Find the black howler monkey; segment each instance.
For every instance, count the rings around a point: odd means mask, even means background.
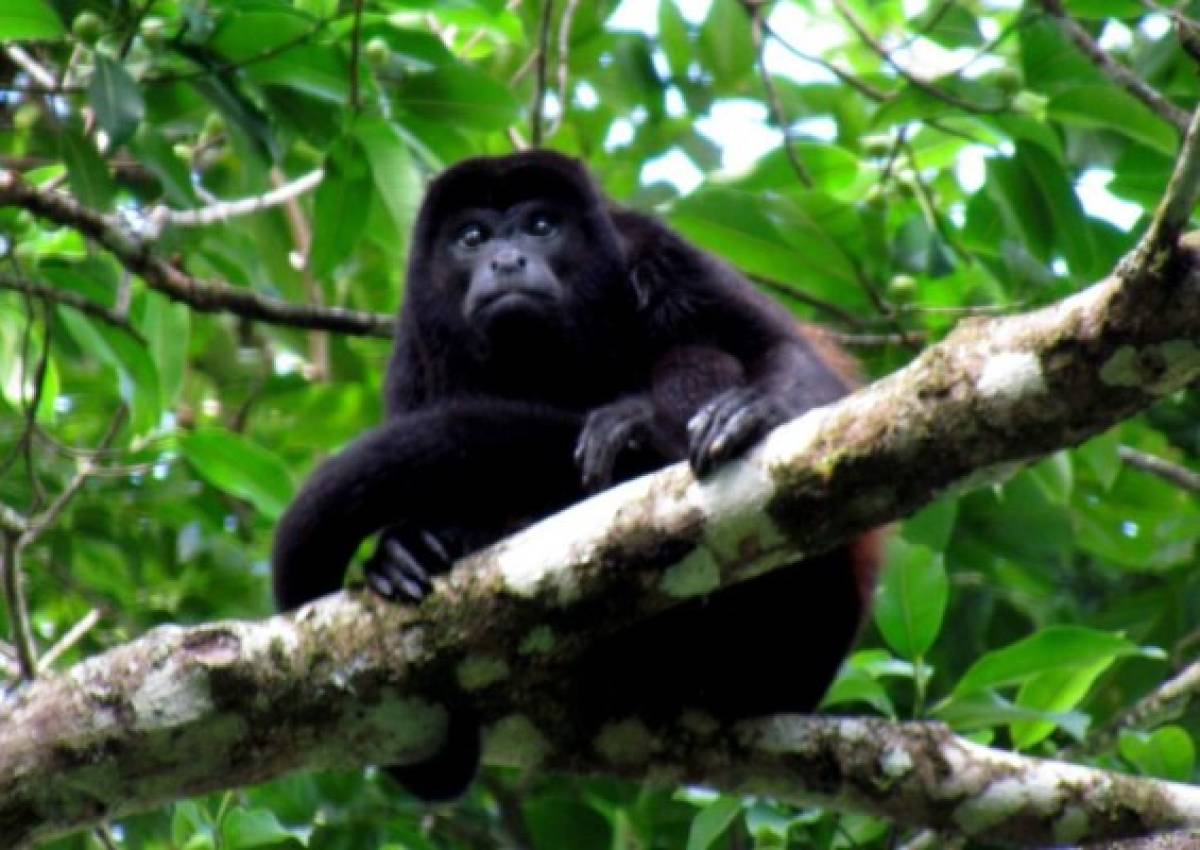
[[[740,274],[648,216],[617,207],[603,198],[580,163],[556,153],[541,151],[459,162],[432,182],[415,225],[405,296],[386,382],[387,421],[317,468],[279,524],[274,549],[274,596],[285,610],[341,587],[348,562],[364,537],[381,532],[365,571],[371,589],[389,599],[418,602],[430,591],[430,576],[448,569],[453,560],[618,480],[686,458],[699,476],[743,452],[777,424],[845,395],[854,379],[838,351],[752,287]],[[622,682],[597,697],[611,718],[632,714],[660,721],[691,707],[728,719],[813,709],[855,636],[874,582],[877,556],[871,537],[856,544],[688,602],[605,641],[590,654],[579,676],[595,682]],[[431,761],[390,769],[407,789],[428,800],[461,794],[478,767],[478,731],[471,716],[452,709],[447,747]]]

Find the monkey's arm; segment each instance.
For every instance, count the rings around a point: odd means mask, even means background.
[[[273,557],[274,594],[279,607],[289,609],[341,587],[348,563],[362,540],[375,531],[401,521],[435,529],[449,525],[493,527],[498,512],[534,516],[580,497],[581,490],[571,454],[582,422],[578,415],[546,406],[490,399],[455,402],[400,415],[356,440],[340,453],[322,464],[305,484],[277,526]]]

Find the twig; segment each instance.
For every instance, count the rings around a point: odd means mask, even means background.
[[[954,107],[973,114],[992,114],[1004,111],[1005,107],[983,107],[978,104],[961,98],[919,77],[896,61],[889,50],[870,33],[844,0],[832,0],[834,6],[862,43],[878,56],[909,84],[923,92]]]
[[[0,570],[3,574],[4,594],[9,615],[12,644],[16,651],[20,678],[31,681],[36,675],[36,649],[29,620],[29,615],[24,592],[24,579],[20,564],[18,538],[13,534],[5,533],[0,540]]]
[[[361,55],[361,29],[363,9],[363,0],[354,0],[354,16],[351,41],[350,74],[350,102],[351,110],[355,113],[359,113],[361,109],[359,78]]]
[[[53,74],[43,67],[19,45],[8,45],[3,49],[9,59],[31,76],[38,84],[48,90],[48,94],[58,90],[58,84]]]
[[[12,172],[0,172],[0,206],[13,205],[26,209],[43,218],[76,229],[111,252],[122,265],[139,276],[152,288],[201,312],[225,312],[264,322],[304,328],[320,328],[351,334],[390,337],[393,331],[394,317],[331,307],[320,308],[295,304],[255,293],[219,280],[201,280],[155,256],[143,241],[125,232],[101,215],[68,196],[34,188]]]
[[[1154,112],[1182,133],[1187,131],[1190,117],[1187,111],[1176,106],[1163,95],[1127,68],[1114,60],[1090,35],[1086,30],[1067,14],[1060,0],[1042,0],[1042,5],[1049,15],[1057,20],[1067,37],[1107,76],[1127,92],[1142,102]]]
[[[791,129],[780,98],[764,59],[764,41],[763,6],[748,3],[743,5],[751,19],[751,29],[756,51],[756,62],[772,118],[781,131],[783,149],[788,160],[800,183],[807,188],[814,186],[811,175],[795,149]]]
[[[37,541],[56,521],[93,472],[94,464],[92,457],[80,458],[78,470],[67,485],[44,511],[29,520],[27,527],[17,540],[18,547],[23,549]],[[98,450],[107,450],[126,419],[126,407],[120,407],[114,416],[98,445]]]
[[[910,142],[906,140],[902,142],[914,175],[913,186],[918,201],[928,222],[965,265],[971,265],[974,261],[973,255],[962,247],[952,229],[948,227],[940,213],[930,188],[922,178],[916,151]]]
[[[862,334],[838,332],[826,329],[825,333],[841,345],[864,348],[884,348],[894,346],[919,347],[928,341],[927,334],[921,331],[909,331],[902,333],[874,334]]]
[[[28,519],[19,512],[7,505],[0,503],[0,532],[11,535],[21,535],[28,527]]]
[[[48,671],[58,659],[72,648],[100,621],[102,614],[99,608],[91,608],[88,613],[71,627],[37,662],[37,670],[39,674]]]
[[[323,307],[323,292],[311,269],[310,252],[312,241],[311,228],[297,199],[294,195],[286,200],[283,209],[298,260],[297,267],[301,274],[306,298],[311,306]],[[325,332],[314,330],[308,334],[309,354],[314,380],[326,380],[330,372],[328,336]],[[271,171],[271,178],[281,189],[285,185],[284,175],[276,166]],[[248,409],[252,399],[248,397],[244,409]]]
[[[826,313],[850,327],[862,328],[867,325],[863,319],[831,302],[819,298],[797,289],[788,284],[769,278],[758,275],[750,275],[751,279],[766,289],[779,295],[807,305]]]
[[[798,58],[823,69],[834,75],[837,79],[860,93],[870,100],[881,103],[893,100],[893,95],[875,87],[822,57],[810,54],[796,47],[781,36],[770,26],[769,22],[764,22],[764,31],[785,49]]]
[[[120,844],[107,823],[102,823],[93,830],[93,834],[100,842],[103,846],[105,850],[121,850]]]
[[[1135,254],[1145,252],[1147,256],[1152,257],[1160,252],[1174,253],[1180,236],[1187,224],[1200,196],[1200,108],[1192,116],[1167,187],[1151,222]],[[1153,272],[1158,271],[1158,263],[1152,263],[1144,267]]]
[[[539,29],[539,38],[536,56],[535,90],[530,112],[530,144],[533,149],[540,148],[543,135],[542,116],[547,80],[547,66],[549,43],[549,34],[553,8],[553,0],[542,0],[542,11]]]
[[[144,338],[138,330],[132,326],[128,319],[76,293],[37,283],[6,274],[0,272],[0,289],[22,293],[69,307],[106,323],[128,334],[140,342],[145,342]]]
[[[1187,468],[1168,461],[1163,458],[1122,445],[1118,447],[1118,455],[1126,465],[1154,475],[1182,489],[1192,493],[1200,493],[1200,474]]]
[[[1121,730],[1151,727],[1181,713],[1200,691],[1200,662],[1194,662],[1139,700],[1132,706],[1119,714],[1088,740],[1084,751],[1090,753],[1100,752],[1108,748]]]
[[[151,224],[151,238],[156,238],[165,225],[171,225],[184,227],[209,225],[226,221],[239,216],[253,214],[272,207],[286,204],[301,195],[316,188],[324,178],[324,169],[317,169],[290,182],[284,183],[258,196],[214,203],[204,207],[187,210],[174,210],[160,204],[150,210],[147,217]]]
[[[557,54],[557,87],[560,106],[559,113],[546,133],[547,137],[553,136],[562,125],[565,119],[570,100],[568,88],[569,74],[570,37],[573,22],[580,0],[568,0],[561,17],[559,27]]]
[[[924,37],[935,28],[955,5],[956,0],[943,0],[940,4],[918,29],[912,32],[897,48],[902,50],[910,48],[917,40]]]
[[[314,42],[316,38],[331,22],[327,19],[321,19],[311,28],[286,41],[275,45],[257,54],[240,60],[224,62],[216,61],[192,71],[165,72],[158,74],[149,74],[137,80],[140,86],[161,85],[188,81],[231,73],[277,57],[291,50]],[[6,89],[37,94],[80,93],[87,91],[87,84],[63,85],[54,85],[52,76],[50,86],[40,82],[30,86],[19,86],[7,85]],[[178,51],[177,55],[198,65],[196,58]]]

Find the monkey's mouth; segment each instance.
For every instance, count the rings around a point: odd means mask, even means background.
[[[522,289],[506,289],[480,297],[472,307],[472,318],[490,323],[509,315],[534,314],[544,314],[553,308],[553,298],[547,293],[538,290]]]

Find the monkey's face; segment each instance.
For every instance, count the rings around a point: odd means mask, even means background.
[[[439,251],[444,284],[457,296],[463,320],[484,339],[494,346],[530,333],[538,337],[551,330],[557,336],[568,324],[572,314],[569,258],[587,256],[579,224],[568,207],[545,200],[528,200],[503,209],[467,208],[450,217],[441,231]]]

